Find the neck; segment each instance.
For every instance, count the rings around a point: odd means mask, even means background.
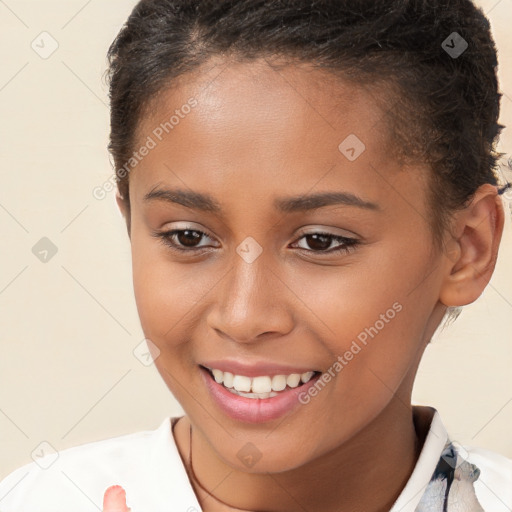
[[[295,469],[279,473],[248,473],[234,469],[219,458],[197,428],[193,428],[192,458],[194,471],[197,481],[192,480],[203,510],[271,510],[279,512],[296,512],[297,508],[307,510],[322,510],[326,512],[345,510],[372,512],[389,511],[412,473],[428,430],[428,423],[416,432],[411,405],[407,407],[402,401],[395,399],[372,422],[341,446]],[[186,415],[176,426],[176,435],[179,451],[190,466],[188,459],[190,445],[188,440],[190,424]]]

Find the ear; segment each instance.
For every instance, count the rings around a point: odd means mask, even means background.
[[[127,230],[129,238],[131,238],[130,227],[131,216],[129,207],[128,206],[117,188],[116,189],[116,202],[121,213],[125,221],[127,226]]]
[[[118,189],[116,187],[116,202],[123,218],[126,220],[127,211],[126,210],[126,205],[123,198],[120,193]]]
[[[462,306],[474,302],[482,293],[492,277],[495,267],[504,224],[504,212],[501,198],[496,187],[486,183],[478,189],[469,205],[463,210],[457,213],[454,229],[454,237],[449,244],[449,262],[446,275],[442,284],[439,300],[446,306]]]

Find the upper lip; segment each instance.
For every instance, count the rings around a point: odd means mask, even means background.
[[[315,371],[312,367],[298,366],[293,366],[262,361],[249,364],[240,361],[224,359],[225,360],[212,360],[199,363],[202,366],[209,368],[216,369],[238,375],[250,377],[267,376],[298,374],[305,373],[309,371]]]

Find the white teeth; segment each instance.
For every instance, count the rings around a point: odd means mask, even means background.
[[[306,372],[301,375],[301,380],[303,383],[307,383],[312,377],[314,374],[314,372],[310,371],[308,372]]]
[[[212,372],[217,383],[222,383],[223,381],[223,372],[217,369],[213,369]]]
[[[272,378],[272,389],[275,391],[281,391],[285,389],[287,384],[285,375],[277,375]]]
[[[290,388],[296,388],[302,383],[307,383],[313,376],[315,372],[311,371],[300,374],[296,373],[288,375],[260,376],[252,378],[240,375],[236,375],[216,369],[210,369],[216,382],[222,384],[232,392],[241,396],[246,396],[250,398],[268,398],[276,395],[276,392],[283,391],[287,386]]]
[[[231,388],[233,387],[234,375],[228,372],[223,372],[223,377],[221,383],[227,388]]]
[[[286,382],[289,387],[294,388],[298,386],[301,381],[301,375],[297,374],[292,374],[287,377]]]
[[[275,397],[279,394],[275,392],[261,393],[246,393],[237,391],[234,389],[229,389],[230,392],[234,394],[248,398],[259,399],[263,399]]]
[[[235,390],[245,392],[250,392],[251,390],[251,378],[243,376],[237,375],[235,375],[233,379],[233,386]]]
[[[259,376],[261,377],[256,377],[252,379],[252,384],[251,389],[253,393],[270,393],[272,390],[272,382],[270,377],[266,376]]]

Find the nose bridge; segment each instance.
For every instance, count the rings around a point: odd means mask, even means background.
[[[269,259],[270,254],[265,251],[255,240],[248,237],[236,249],[236,253],[232,259],[232,268],[221,285],[220,292],[215,298],[215,305],[209,316],[210,327],[222,332],[237,341],[248,341],[253,339],[263,332],[285,332],[291,328],[291,321],[285,305],[279,298],[280,281],[276,278],[272,263]]]

